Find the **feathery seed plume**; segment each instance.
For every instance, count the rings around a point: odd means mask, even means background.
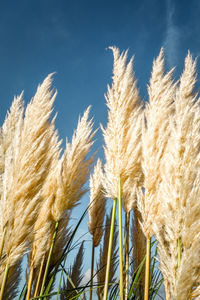
[[[173,99],[175,91],[175,85],[172,80],[172,75],[173,69],[164,76],[164,66],[163,49],[161,49],[160,54],[154,62],[149,86],[148,87],[149,101],[146,105],[145,112],[145,118],[143,123],[142,138],[142,146],[143,156],[142,165],[144,176],[144,182],[145,194],[141,193],[138,199],[138,207],[141,213],[143,221],[143,229],[147,238],[150,238],[153,234],[153,222],[158,215],[159,200],[156,194],[160,181],[160,176],[161,160],[163,156],[170,132],[169,131],[169,118],[172,114],[174,109],[173,103]]]
[[[7,226],[5,244],[4,249],[10,266],[15,264],[24,253],[28,245],[28,240],[33,230],[33,226],[35,222],[35,218],[41,199],[40,194],[41,188],[47,176],[53,154],[50,146],[53,133],[50,129],[54,124],[54,120],[50,121],[50,117],[52,110],[52,106],[56,95],[50,90],[52,79],[50,74],[38,88],[34,97],[27,107],[25,113],[24,122],[21,114],[15,130],[15,133],[5,159],[6,168],[3,177],[3,191],[1,199],[3,203],[3,226]]]
[[[103,232],[103,224],[105,212],[105,207],[106,203],[103,186],[103,175],[102,164],[100,159],[98,159],[96,165],[94,169],[94,173],[90,176],[90,204],[88,214],[89,212],[89,220],[88,224],[89,230],[93,237],[94,245],[95,248],[99,245]]]
[[[169,285],[170,299],[182,300],[188,299],[193,288],[198,282],[199,277],[200,261],[200,193],[199,189],[200,179],[200,155],[199,151],[200,147],[200,100],[193,91],[196,80],[196,62],[189,53],[185,60],[185,68],[180,79],[180,83],[177,89],[175,100],[175,107],[174,118],[170,120],[170,125],[171,133],[165,154],[163,158],[162,171],[162,179],[159,191],[159,196],[162,204],[160,213],[162,216],[162,220],[161,224],[155,222],[155,229],[159,245],[160,266],[164,279],[168,281]]]
[[[105,146],[104,149],[106,161],[105,168],[105,178],[104,185],[107,196],[111,198],[117,198],[119,175],[121,178],[122,185],[130,176],[134,177],[138,177],[138,165],[140,162],[140,145],[138,145],[138,138],[140,134],[141,128],[139,125],[142,108],[142,104],[137,87],[137,81],[135,80],[132,68],[133,58],[127,65],[127,52],[120,54],[118,49],[114,47],[109,48],[113,51],[114,59],[113,80],[112,87],[108,87],[106,98],[108,110],[108,121],[106,130],[102,128],[105,142]]]
[[[79,120],[77,128],[73,135],[71,144],[66,141],[66,148],[64,153],[59,162],[58,167],[56,171],[56,177],[52,176],[49,180],[50,184],[54,181],[54,185],[55,195],[54,193],[55,200],[52,207],[52,214],[55,221],[59,220],[62,216],[65,211],[72,208],[77,205],[80,198],[84,195],[86,191],[83,187],[87,180],[90,172],[91,166],[94,160],[94,155],[87,158],[89,152],[93,143],[93,139],[95,132],[92,132],[92,127],[93,125],[92,120],[88,120],[90,108],[89,106],[88,109],[84,112],[83,116]],[[48,192],[48,182],[46,188]]]

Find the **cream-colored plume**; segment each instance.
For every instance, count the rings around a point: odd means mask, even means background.
[[[95,132],[92,132],[92,120],[88,120],[90,108],[89,106],[88,108],[84,113],[83,117],[79,119],[78,125],[76,130],[73,135],[71,144],[66,141],[66,148],[64,153],[60,160],[55,172],[49,175],[49,179],[45,186],[45,192],[43,193],[49,194],[49,186],[51,186],[54,191],[53,194],[55,199],[52,208],[52,215],[55,221],[59,220],[65,212],[67,210],[71,209],[78,204],[78,202],[82,196],[86,191],[83,187],[87,180],[90,172],[91,166],[94,160],[94,156],[87,157],[93,143],[93,139]]]
[[[194,61],[189,53],[185,60],[185,69],[180,79],[180,83],[177,89],[175,100],[175,108],[174,117],[170,119],[170,127],[171,133],[163,160],[161,176],[162,174],[162,179],[158,195],[162,205],[159,213],[162,217],[162,221],[155,229],[159,245],[160,268],[166,281],[168,281],[169,287],[170,299],[183,300],[188,298],[193,288],[198,283],[200,264],[200,191],[199,187],[200,183],[200,120],[200,100],[194,92],[194,87],[196,80],[196,61]],[[180,244],[179,259],[178,256],[178,242]]]
[[[159,207],[159,199],[157,196],[157,190],[160,184],[161,166],[161,162],[166,146],[170,134],[169,127],[169,119],[172,114],[174,109],[173,102],[174,101],[175,85],[172,80],[172,70],[164,76],[164,66],[163,49],[161,49],[160,54],[154,62],[149,86],[148,87],[149,101],[146,105],[145,112],[145,118],[143,123],[142,142],[142,165],[144,176],[144,183],[145,193],[141,193],[138,199],[138,207],[141,213],[143,221],[143,229],[145,234],[148,239],[153,235],[153,222],[160,214],[158,213]]]
[[[106,98],[108,110],[108,120],[107,127],[103,131],[105,146],[104,148],[106,161],[105,166],[105,179],[104,184],[107,197],[113,198],[117,198],[119,177],[120,177],[122,184],[122,188],[124,183],[128,178],[132,177],[132,182],[133,186],[138,180],[138,173],[141,173],[140,162],[141,144],[139,143],[139,139],[141,132],[141,120],[142,104],[136,84],[137,84],[132,69],[133,58],[127,65],[127,52],[121,54],[117,48],[113,47],[110,49],[113,51],[114,59],[113,80],[112,87],[108,87]]]
[[[16,263],[26,250],[28,245],[28,240],[33,232],[33,228],[36,218],[37,211],[41,201],[40,192],[49,170],[54,150],[51,140],[54,138],[54,131],[50,128],[54,127],[54,121],[49,120],[52,110],[52,106],[56,95],[50,89],[53,75],[49,75],[38,88],[34,97],[27,107],[25,113],[24,122],[21,113],[18,121],[12,141],[6,153],[5,162],[5,171],[3,175],[3,191],[1,199],[3,215],[2,230],[6,227],[6,235],[4,249],[6,256],[10,266]]]

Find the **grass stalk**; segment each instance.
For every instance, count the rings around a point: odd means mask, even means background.
[[[179,269],[181,262],[181,249],[182,243],[181,238],[178,238],[178,243],[177,241],[178,247],[178,264],[177,265]]]
[[[5,268],[3,280],[0,293],[0,300],[3,300],[3,298],[6,282],[8,276],[9,266],[8,260]]]
[[[110,235],[109,240],[108,253],[107,258],[106,273],[105,280],[104,293],[103,300],[107,300],[108,289],[109,283],[109,275],[111,262],[112,254],[113,235],[114,231],[115,215],[116,213],[117,199],[113,199],[113,203],[112,216],[111,220]]]
[[[93,237],[92,248],[92,253],[91,268],[91,285],[90,294],[90,298],[88,299],[92,300],[92,296],[93,290],[92,285],[93,287],[93,280],[94,266],[94,254],[95,250],[94,243],[94,239]]]
[[[44,265],[44,256],[41,262],[40,268],[37,280],[34,294],[34,297],[36,297],[38,293],[40,283],[43,269]]]
[[[6,231],[6,227],[4,227],[3,234],[0,247],[0,258],[1,258],[4,246],[5,240]]]
[[[33,277],[33,269],[34,271],[33,266],[30,267],[28,282],[27,291],[26,300],[29,300],[31,292],[31,289]]]
[[[130,212],[126,213],[126,247],[125,264],[125,300],[128,299],[128,295],[129,281],[129,227],[130,217],[130,213],[128,213]]]
[[[144,296],[144,300],[148,300],[149,298],[149,287],[150,271],[150,264],[151,248],[151,238],[147,238],[146,245],[146,256],[145,273],[145,287]]]
[[[43,278],[42,285],[40,293],[40,295],[41,297],[44,291],[45,285],[45,284],[48,273],[48,271],[50,263],[51,257],[52,255],[55,242],[58,229],[59,222],[57,221],[55,225],[54,236],[53,234],[52,242],[48,257],[47,262],[45,269],[45,272]]]
[[[122,232],[122,204],[121,187],[121,179],[119,175],[118,188],[118,202],[119,226],[119,260],[120,278],[120,300],[123,300],[123,249]]]
[[[170,300],[169,288],[169,284],[168,280],[165,279],[164,281],[165,291],[166,296],[166,300]]]

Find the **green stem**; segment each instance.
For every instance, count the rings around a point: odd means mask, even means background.
[[[107,300],[108,289],[109,283],[109,276],[111,261],[112,253],[112,249],[113,237],[114,231],[115,217],[116,211],[117,199],[113,199],[113,204],[112,215],[111,222],[110,233],[109,240],[108,253],[107,258],[106,273],[105,280],[104,293],[103,300]]]
[[[178,238],[178,269],[180,267],[181,261],[181,249],[182,243],[181,238]]]
[[[90,298],[88,299],[92,300],[93,285],[93,279],[94,265],[94,254],[95,250],[94,243],[94,239],[93,237],[92,250],[92,254],[91,269],[91,283],[90,294]]]
[[[121,179],[119,175],[118,188],[118,201],[119,201],[118,205],[119,223],[119,260],[120,278],[120,300],[123,300],[123,250],[122,233],[122,205],[121,188]]]
[[[150,270],[150,264],[151,248],[151,238],[147,238],[146,245],[146,257],[145,274],[145,285],[144,300],[148,300],[149,298],[149,286]]]
[[[126,219],[125,217],[126,221],[126,248],[125,265],[125,299],[128,299],[128,295],[129,281],[129,225],[130,213],[128,213],[130,212],[126,213]]]
[[[7,278],[9,269],[9,265],[7,260],[6,268],[5,268],[3,280],[1,288],[0,296],[0,300],[3,300],[3,296],[5,288]]]
[[[48,257],[47,262],[45,269],[44,277],[43,278],[42,285],[40,293],[40,295],[41,297],[44,291],[45,285],[45,284],[47,276],[50,263],[51,257],[52,255],[55,242],[58,229],[59,222],[57,221],[55,225],[55,228],[53,237],[51,246]]]

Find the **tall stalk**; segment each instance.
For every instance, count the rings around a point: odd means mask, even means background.
[[[37,280],[35,289],[34,293],[34,297],[36,297],[38,294],[39,287],[41,279],[43,269],[44,265],[44,257],[43,257],[40,267],[39,274]]]
[[[144,296],[144,300],[148,300],[149,298],[149,286],[150,270],[150,264],[151,248],[151,238],[147,238],[146,245],[146,256],[145,273],[145,287]]]
[[[6,268],[5,268],[3,280],[1,288],[0,296],[0,300],[3,300],[3,296],[5,288],[7,277],[8,277],[9,265],[8,261],[7,260]]]
[[[165,289],[166,300],[170,300],[169,286],[169,284],[168,280],[164,279],[164,283]]]
[[[121,188],[121,179],[119,175],[118,188],[118,202],[119,226],[119,260],[120,278],[120,300],[123,300],[123,249],[122,232],[122,205]]]
[[[109,275],[111,262],[112,254],[112,252],[113,236],[114,230],[115,218],[117,202],[117,199],[113,199],[113,203],[112,216],[111,220],[110,235],[109,240],[108,253],[107,258],[106,273],[105,280],[104,293],[103,300],[107,300],[108,289],[109,283]]]
[[[0,250],[0,260],[1,258],[4,246],[5,240],[6,231],[6,227],[4,227],[3,233],[1,241]]]
[[[125,264],[125,300],[128,299],[128,295],[129,281],[129,226],[130,216],[130,212],[129,212],[125,214],[126,218],[125,216],[126,228],[126,247]]]
[[[91,268],[91,283],[90,294],[90,298],[88,299],[92,300],[92,296],[93,290],[92,285],[93,287],[93,280],[94,266],[94,254],[95,250],[94,243],[94,238],[93,236],[92,249],[92,253]]]
[[[26,299],[29,300],[31,292],[31,289],[33,277],[33,269],[34,271],[33,266],[30,267],[28,282],[27,292]]]
[[[179,269],[181,262],[181,249],[182,243],[181,238],[178,238],[178,243],[177,241],[178,247],[178,262],[177,265]]]
[[[50,263],[51,257],[52,255],[55,242],[58,229],[59,222],[57,221],[55,225],[54,236],[53,234],[52,242],[48,257],[46,267],[45,266],[45,271],[42,283],[41,292],[40,290],[40,295],[41,297],[44,291],[45,285],[45,284],[48,273],[48,271]]]

